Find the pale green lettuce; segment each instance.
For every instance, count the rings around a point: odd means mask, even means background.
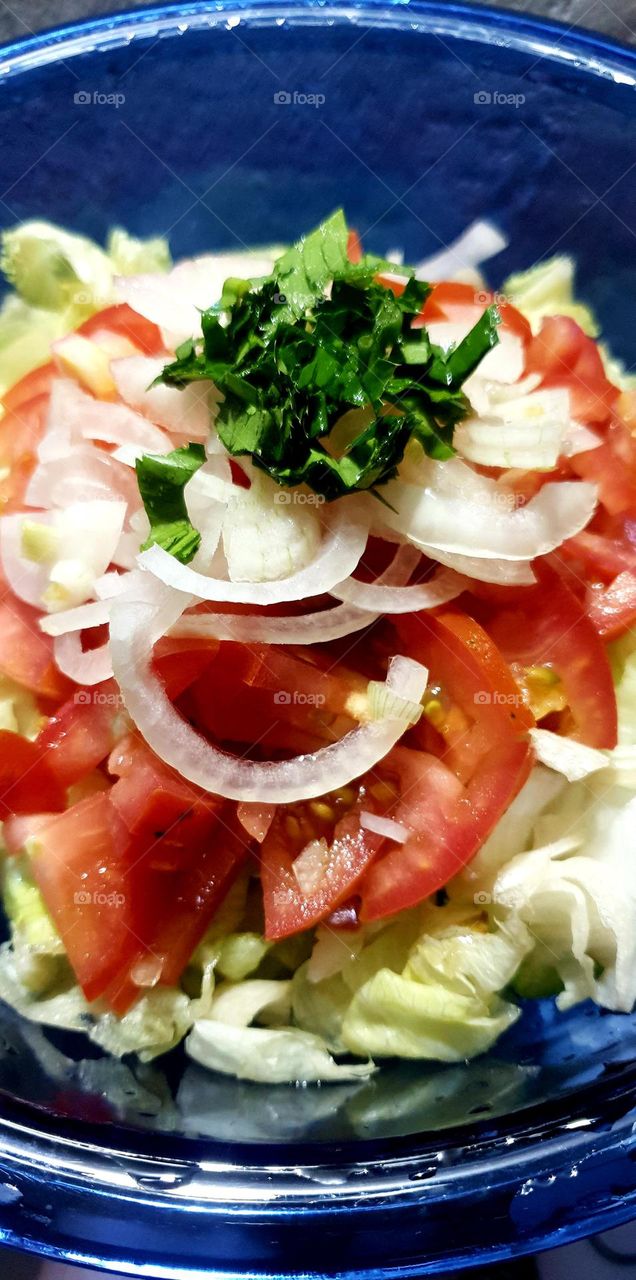
[[[45,221],[32,220],[3,231],[0,242],[0,268],[16,292],[5,299],[0,310],[0,395],[34,368],[49,361],[51,342],[64,336],[97,311],[117,301],[114,285],[114,275],[151,271],[167,271],[171,265],[167,243],[163,239],[139,240],[118,229],[112,230],[106,251],[86,237],[65,230]]]
[[[501,292],[529,321],[534,332],[537,332],[546,316],[562,315],[572,317],[589,336],[596,337],[599,332],[599,326],[590,307],[576,300],[574,293],[574,262],[568,255],[558,255],[527,270],[512,274],[503,283]]]

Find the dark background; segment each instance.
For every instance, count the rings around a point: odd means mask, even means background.
[[[54,25],[59,25],[89,16],[125,10],[135,7],[149,7],[151,1],[135,0],[13,0],[10,4],[0,0],[0,41],[8,41]],[[568,0],[509,0],[500,7],[523,12],[535,13],[559,19],[569,25],[578,25],[598,30],[624,42],[636,43],[636,0]]]

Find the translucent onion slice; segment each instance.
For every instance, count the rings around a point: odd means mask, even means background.
[[[609,762],[608,754],[595,748],[547,730],[535,728],[529,732],[539,762],[563,775],[571,782],[579,781],[591,774],[606,768]]]
[[[287,578],[269,582],[232,582],[207,576],[180,562],[156,545],[141,554],[138,559],[139,566],[149,571],[166,585],[204,600],[265,605],[301,599],[326,593],[338,582],[353,573],[363,555],[368,535],[367,529],[353,519],[345,504],[339,506],[314,559],[306,566]]]
[[[516,505],[516,497],[489,478],[479,475],[458,459],[442,463],[436,462],[423,469],[423,485],[394,480],[385,487],[384,495],[389,506],[383,510],[382,519],[417,546],[475,558],[529,561],[550,552],[586,526],[596,508],[597,492],[595,485],[580,481],[547,483],[526,505]]]
[[[530,562],[498,559],[486,559],[444,552],[434,547],[421,544],[420,548],[428,557],[453,570],[459,575],[489,583],[511,586],[531,585],[537,581]]]
[[[209,430],[213,403],[218,397],[211,382],[205,381],[195,382],[182,389],[161,385],[151,386],[166,364],[166,357],[132,356],[111,361],[111,370],[118,392],[125,402],[160,426],[175,434],[186,435],[189,441],[205,441]]]
[[[171,630],[173,636],[213,637],[221,640],[232,640],[244,643],[287,644],[299,645],[323,643],[344,637],[370,626],[379,615],[353,605],[342,604],[335,607],[294,617],[269,617],[261,615],[248,616],[217,613],[183,615]],[[378,590],[390,589],[388,584],[397,587],[406,582],[421,555],[417,550],[408,545],[399,547],[391,563],[377,581]]]
[[[52,386],[48,423],[48,431],[39,450],[40,459],[49,461],[55,456],[64,456],[71,442],[78,443],[82,440],[97,440],[110,444],[130,444],[149,451],[164,452],[170,449],[171,443],[165,433],[127,405],[111,401],[96,400],[71,379],[56,379]]]
[[[332,588],[331,594],[342,601],[353,604],[360,608],[378,613],[389,613],[398,614],[434,608],[444,604],[455,598],[470,585],[468,580],[451,570],[439,573],[429,582],[412,586],[392,587],[384,586],[377,583],[362,583],[352,577]],[[420,558],[416,548],[409,548],[415,551],[418,559]]]
[[[5,516],[0,519],[0,556],[4,575],[9,586],[18,598],[32,605],[42,608],[42,595],[47,586],[51,566],[49,562],[34,561],[24,556],[22,548],[22,532],[25,519],[29,519],[33,523],[47,527],[51,527],[52,519],[48,514],[20,513]]]
[[[317,751],[282,762],[258,762],[234,758],[212,746],[180,716],[167,697],[163,685],[152,669],[152,648],[158,625],[166,629],[176,621],[184,606],[184,599],[168,591],[160,604],[136,598],[132,591],[113,600],[111,618],[111,649],[114,671],[127,709],[140,733],[157,755],[189,781],[207,791],[230,799],[272,804],[311,799],[349,783],[382,760],[405,732],[406,725],[395,707],[393,717],[373,721],[351,730],[343,739]],[[386,684],[398,701],[406,683],[412,693],[415,670],[419,675],[417,686],[420,698],[425,691],[428,675],[426,669],[409,660],[408,675],[404,666],[398,677],[390,663]]]
[[[57,668],[65,675],[79,684],[90,686],[98,684],[110,678],[113,674],[113,669],[108,642],[93,650],[83,651],[80,633],[73,631],[56,637],[54,641],[54,655]]]
[[[39,463],[31,476],[25,494],[25,506],[49,509],[53,507],[66,508],[75,503],[90,500],[123,500],[132,508],[139,503],[139,495],[134,475],[110,455],[87,444],[73,447],[66,456]]]
[[[360,823],[361,827],[398,843],[405,843],[409,835],[409,831],[404,825],[393,820],[368,811],[361,811],[360,816]]]
[[[39,619],[40,629],[46,634],[56,637],[105,624],[109,621],[109,603],[105,600],[98,600],[50,615],[46,615]]]
[[[239,821],[248,834],[259,843],[263,843],[276,813],[276,805],[241,802],[237,808],[237,816]]]

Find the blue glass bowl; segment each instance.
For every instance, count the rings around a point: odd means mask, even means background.
[[[636,163],[636,54],[589,34],[482,8],[443,3],[242,3],[224,0],[125,14],[23,41],[0,54],[0,223],[41,215],[102,239],[115,221],[140,234],[168,233],[175,254],[291,239],[341,202],[371,249],[403,248],[408,258],[420,258],[446,244],[478,216],[492,217],[506,230],[511,244],[491,265],[494,286],[511,270],[565,249],[579,260],[581,293],[596,306],[615,351],[630,363],[634,346]],[[76,1036],[47,1033],[0,1009],[0,1238],[30,1250],[151,1276],[391,1276],[430,1273],[556,1245],[636,1216],[636,1020],[583,1006],[564,1016],[536,1004],[491,1055],[462,1067],[389,1064],[368,1084],[299,1089],[247,1085],[206,1074],[176,1053],[150,1066],[106,1060]]]

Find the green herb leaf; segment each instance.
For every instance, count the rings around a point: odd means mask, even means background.
[[[414,436],[428,455],[440,459],[452,456],[453,427],[471,410],[461,385],[498,340],[496,307],[489,307],[465,339],[447,353],[430,342],[426,328],[412,328],[431,289],[408,268],[399,268],[407,281],[399,293],[381,282],[382,272],[395,271],[394,265],[368,254],[354,264],[347,257],[348,228],[341,209],[282,255],[267,280],[227,280],[220,302],[202,314],[201,335],[181,346],[160,377],[167,385],[182,386],[195,379],[211,379],[224,396],[215,424],[221,440],[230,455],[247,455],[282,486],[306,485],[329,500],[360,490],[374,490],[395,475],[409,439]],[[348,410],[365,410],[365,427],[338,457],[331,438],[334,427]]]
[[[164,455],[144,455],[136,461],[136,471],[139,489],[151,527],[151,533],[141,549],[146,550],[155,543],[184,563],[188,563],[196,552],[200,543],[200,535],[191,523],[187,512],[184,495],[185,485],[205,461],[205,451],[201,444],[190,444]]]

